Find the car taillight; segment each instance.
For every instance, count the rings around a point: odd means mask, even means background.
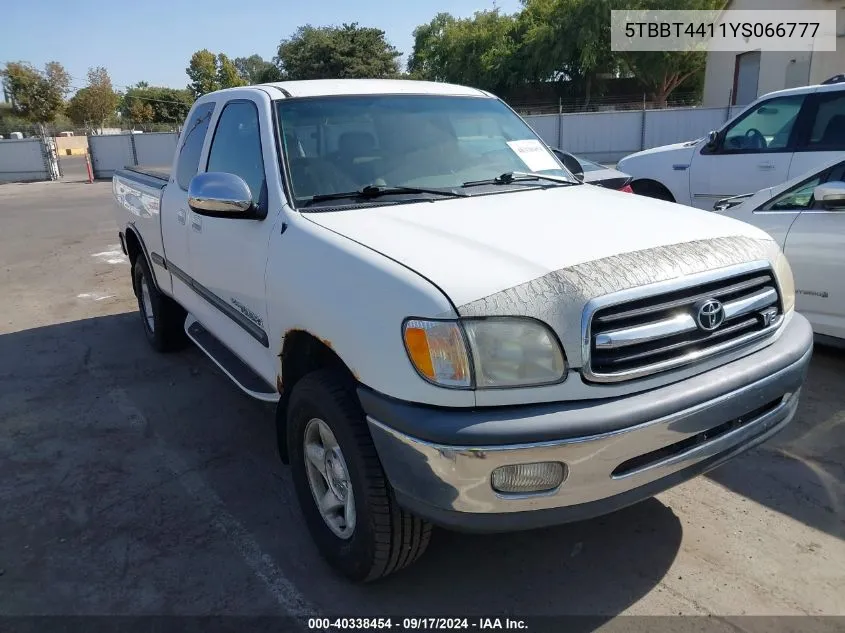
[[[629,184],[624,185],[619,191],[629,193],[634,193],[633,189],[632,188]]]

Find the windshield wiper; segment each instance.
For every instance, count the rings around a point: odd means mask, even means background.
[[[541,180],[545,180],[564,185],[572,185],[579,184],[564,177],[525,172],[511,171],[501,174],[495,178],[473,181],[469,181],[462,184],[462,187],[470,187],[484,185],[506,185],[515,183]]]
[[[467,197],[468,194],[446,189],[435,189],[399,186],[368,185],[360,189],[346,192],[338,192],[322,194],[317,194],[311,197],[306,201],[306,205],[317,202],[350,198],[367,199],[372,199],[387,195],[391,195],[408,193],[413,194],[430,194],[451,197]]]

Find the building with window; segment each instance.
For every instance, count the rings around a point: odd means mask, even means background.
[[[800,9],[805,10],[836,10],[837,52],[811,52],[751,51],[739,53],[730,51],[714,51],[708,53],[702,104],[706,107],[716,107],[730,105],[746,105],[762,95],[781,89],[818,84],[835,75],[845,72],[845,0],[730,0],[726,8],[730,10],[760,10],[762,17],[770,10]]]

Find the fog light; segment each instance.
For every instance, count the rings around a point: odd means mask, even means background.
[[[538,462],[503,466],[495,469],[492,474],[492,486],[496,491],[504,493],[526,493],[543,492],[555,489],[562,483],[566,475],[566,468],[564,464],[557,462]]]

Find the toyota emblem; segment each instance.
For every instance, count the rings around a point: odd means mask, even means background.
[[[725,318],[724,309],[722,303],[715,299],[706,299],[696,304],[695,311],[695,318],[698,328],[703,331],[710,332],[715,330],[721,326]]]

